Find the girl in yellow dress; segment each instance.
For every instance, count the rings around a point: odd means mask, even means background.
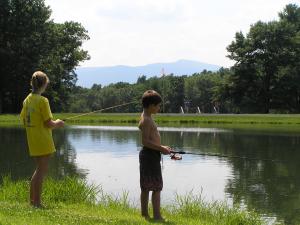
[[[23,107],[20,116],[23,123],[26,129],[28,146],[30,155],[33,157],[36,163],[36,168],[31,179],[30,188],[30,204],[36,207],[42,207],[41,202],[42,182],[48,170],[48,164],[51,154],[55,152],[55,148],[52,136],[52,129],[62,127],[64,126],[64,122],[58,119],[53,121],[53,119],[49,104],[48,99],[40,95],[46,90],[49,80],[47,75],[41,71],[37,71],[32,76],[31,83],[32,91],[23,102]]]

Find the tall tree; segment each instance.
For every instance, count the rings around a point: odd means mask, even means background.
[[[282,59],[286,61],[286,65],[280,69],[279,74],[279,80],[278,85],[274,89],[276,96],[277,101],[273,101],[284,110],[288,110],[292,112],[300,112],[300,8],[295,5],[291,4],[286,6],[283,12],[279,13],[280,21],[282,27],[289,31],[288,43],[285,48],[284,51],[288,53],[286,58]]]
[[[80,24],[72,22],[61,24],[57,24],[50,20],[51,11],[49,7],[45,5],[44,0],[2,0],[0,3],[0,77],[0,112],[19,112],[22,101],[30,88],[29,83],[32,73],[36,70],[42,70],[48,74],[53,84],[54,84],[48,93],[51,100],[54,100],[55,105],[54,109],[62,109],[68,95],[66,94],[69,88],[76,80],[76,75],[73,69],[79,62],[88,58],[87,52],[80,49],[82,41],[88,39],[86,32]]]
[[[235,39],[227,48],[230,53],[228,57],[236,62],[233,67],[234,73],[230,82],[234,83],[231,90],[235,103],[240,106],[241,111],[248,111],[268,113],[272,107],[276,107],[276,101],[274,93],[275,88],[281,85],[280,81],[283,74],[281,70],[299,61],[299,55],[294,52],[299,52],[299,43],[298,39],[299,33],[298,19],[299,9],[296,5],[287,5],[284,11],[280,15],[280,20],[266,23],[260,21],[251,26],[250,30],[246,37],[240,32],[236,34]],[[285,72],[284,76],[288,76]]]
[[[33,70],[37,67],[39,59],[43,52],[39,46],[42,45],[44,37],[47,35],[47,28],[50,15],[50,9],[44,5],[42,1],[34,0],[35,1],[7,0],[0,1],[0,43],[1,47],[0,54],[0,64],[1,84],[0,95],[3,111],[8,112],[16,112],[19,107],[21,97],[24,91],[24,85],[28,87],[29,80],[27,74],[32,74]]]
[[[45,42],[44,49],[48,52],[40,57],[39,68],[43,69],[50,77],[51,83],[50,88],[47,93],[46,93],[52,103],[52,109],[55,111],[66,111],[68,107],[68,102],[71,91],[75,85],[77,80],[77,76],[74,70],[79,64],[79,62],[90,58],[89,57],[87,51],[80,49],[83,41],[89,39],[87,32],[79,23],[73,22],[66,22],[62,24],[59,24],[51,22]]]

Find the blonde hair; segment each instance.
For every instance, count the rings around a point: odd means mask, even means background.
[[[41,88],[47,83],[49,83],[49,79],[47,75],[41,71],[37,71],[33,73],[30,84],[31,84],[32,88],[32,91],[37,91]]]

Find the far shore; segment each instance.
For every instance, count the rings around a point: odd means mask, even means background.
[[[154,118],[158,126],[175,127],[204,127],[227,128],[256,129],[262,130],[263,129],[269,130],[292,131],[300,131],[300,114],[178,114],[173,113],[171,114],[163,114],[161,113],[154,116]],[[71,125],[114,126],[136,126],[139,120],[140,113],[97,113],[81,116],[83,114],[75,113],[53,113],[54,119],[58,118],[66,120],[66,125]],[[0,126],[22,126],[18,114],[0,114]]]

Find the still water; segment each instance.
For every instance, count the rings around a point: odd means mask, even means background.
[[[242,157],[226,157],[195,155],[183,155],[182,161],[173,161],[167,156],[163,156],[162,166],[163,170],[164,188],[162,194],[162,203],[166,205],[175,200],[175,193],[182,195],[192,192],[195,196],[200,194],[207,201],[221,200],[233,204],[240,204],[259,213],[264,217],[275,218],[288,224],[300,224],[300,132],[282,132],[233,129],[203,128],[165,128],[160,128],[162,143],[168,145],[177,150],[195,153],[216,154]],[[91,126],[69,126],[63,129],[55,130],[53,134],[57,150],[50,163],[49,176],[56,178],[67,176],[78,176],[86,179],[91,183],[101,185],[104,191],[116,195],[121,195],[124,191],[128,192],[130,200],[137,205],[139,200],[139,173],[138,154],[141,147],[140,135],[136,127]],[[28,155],[25,131],[18,127],[0,127],[0,175],[11,174],[13,179],[29,179],[34,168],[34,164]]]

